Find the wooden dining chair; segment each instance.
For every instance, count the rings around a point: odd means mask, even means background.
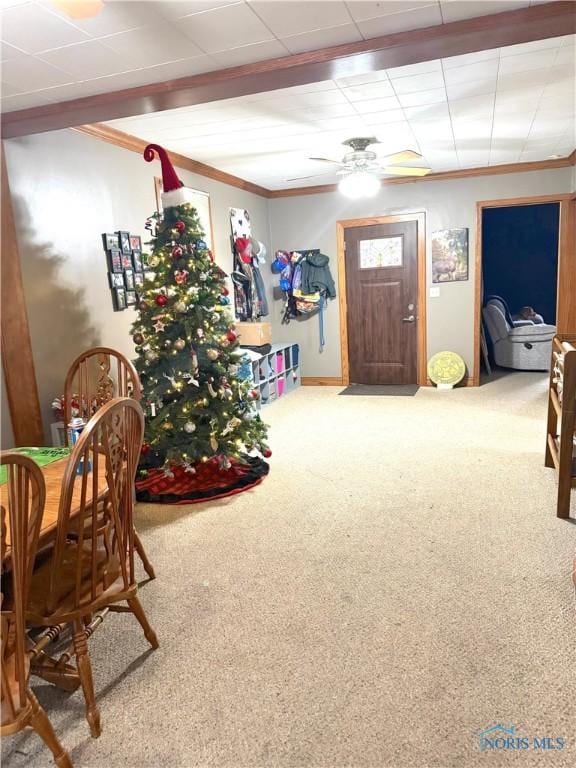
[[[142,395],[142,389],[137,371],[131,361],[115,349],[104,347],[95,347],[84,352],[74,360],[66,376],[64,388],[64,429],[66,445],[68,445],[68,437],[67,426],[72,416],[72,403],[73,395],[77,398],[79,415],[87,421],[100,407],[115,397],[130,397],[140,402]],[[135,530],[135,544],[136,550],[150,579],[155,579],[155,572],[137,532]]]
[[[1,732],[2,737],[18,732],[27,727],[33,728],[51,751],[56,765],[62,768],[71,768],[72,764],[68,754],[60,743],[44,710],[29,687],[30,659],[27,649],[25,621],[25,607],[28,597],[33,566],[37,548],[45,497],[45,485],[41,470],[30,458],[14,453],[2,453],[0,457],[0,465],[6,467],[7,483],[0,489],[1,535],[1,558],[7,572],[3,574],[1,624]],[[4,590],[9,592],[9,600],[4,604]],[[8,512],[9,542],[6,523],[6,508]]]
[[[55,544],[49,557],[33,571],[26,614],[27,621],[34,626],[52,626],[73,624],[73,650],[86,702],[86,715],[93,738],[101,735],[100,716],[95,700],[92,671],[87,642],[94,625],[94,616],[106,611],[131,611],[142,626],[145,636],[153,648],[158,648],[158,642],[137,596],[138,585],[135,577],[134,562],[133,487],[143,434],[143,414],[138,402],[129,398],[115,398],[99,409],[84,428],[72,451],[62,482]],[[106,479],[107,489],[104,494],[98,491],[102,474]]]

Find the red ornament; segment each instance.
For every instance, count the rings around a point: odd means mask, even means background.
[[[164,294],[160,294],[156,296],[155,301],[157,305],[162,307],[166,305],[168,300],[166,296]]]
[[[271,449],[267,447],[262,450],[262,455],[266,458],[267,458],[271,457],[272,453]]]
[[[174,275],[176,284],[180,285],[186,283],[188,279],[188,274],[189,274],[187,270],[175,270]]]
[[[174,227],[181,233],[185,231],[186,230],[186,226],[184,222],[180,220],[179,220],[175,223]]]
[[[151,448],[151,446],[147,443],[143,443],[141,449],[141,454],[144,455],[148,454],[150,452]]]
[[[233,342],[238,338],[236,333],[233,330],[229,329],[226,334],[226,337],[229,342]]]
[[[223,286],[221,290],[221,295],[226,296],[230,295],[229,294],[229,289],[225,286]]]
[[[178,258],[182,256],[183,254],[183,249],[179,246],[175,246],[172,250],[171,254],[173,258]]]
[[[258,400],[260,396],[260,392],[256,389],[252,389],[254,390],[251,390],[249,394],[250,394],[251,399],[256,400]]]

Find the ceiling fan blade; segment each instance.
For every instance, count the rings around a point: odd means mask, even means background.
[[[428,175],[431,171],[431,168],[423,167],[413,167],[391,166],[386,166],[381,170],[386,174],[398,176],[413,176],[420,177]]]
[[[404,150],[397,153],[390,155],[385,156],[386,161],[390,164],[409,162],[423,158],[421,154],[411,150]]]
[[[342,162],[331,159],[322,157],[310,157],[307,159],[311,160],[316,161],[333,163],[338,165],[342,164],[340,163]]]
[[[331,172],[327,172],[319,174],[314,174],[305,176],[286,179],[285,178],[285,182],[297,181],[302,180],[313,178],[316,178],[328,175],[333,175],[333,171],[329,171]]]

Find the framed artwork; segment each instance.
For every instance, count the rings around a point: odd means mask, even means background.
[[[108,253],[110,268],[113,272],[121,273],[123,268],[122,263],[122,253],[118,250],[109,250]]]
[[[132,270],[133,266],[132,258],[132,254],[131,253],[125,254],[126,253],[121,253],[121,258],[122,268],[124,269],[128,269]]]
[[[139,273],[143,272],[143,268],[142,255],[140,251],[134,250],[132,253],[132,262],[134,271]]]
[[[125,287],[127,291],[132,291],[135,289],[134,276],[134,272],[130,269],[124,269],[124,281]]]
[[[214,255],[214,241],[211,212],[210,197],[209,193],[199,190],[191,189],[193,199],[191,203],[197,212],[204,235],[204,240]],[[163,211],[161,196],[163,190],[162,179],[155,176],[154,181],[156,205],[159,213]]]
[[[122,288],[115,288],[114,291],[115,307],[116,311],[124,310],[127,307],[126,294],[125,290]]]
[[[126,231],[119,231],[118,234],[120,245],[120,249],[123,254],[131,254],[130,233]]]
[[[137,304],[138,298],[136,292],[133,290],[127,290],[126,293],[126,302],[127,306],[133,306]]]
[[[142,245],[140,236],[138,236],[130,235],[130,246],[132,251],[136,250],[140,252],[142,249]]]
[[[144,284],[144,274],[141,272],[134,272],[133,278],[136,289],[141,288]]]
[[[106,250],[119,250],[119,238],[117,233],[103,233],[102,236],[104,248]]]
[[[456,228],[442,230],[432,233],[431,243],[432,247],[432,282],[437,283],[461,281],[467,281],[469,277],[468,228]]]
[[[122,272],[109,272],[109,279],[111,288],[124,288],[124,277]]]

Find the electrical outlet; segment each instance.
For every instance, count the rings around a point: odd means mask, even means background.
[[[429,294],[430,298],[436,298],[440,296],[440,288],[436,286],[434,286],[430,288],[430,290]]]

